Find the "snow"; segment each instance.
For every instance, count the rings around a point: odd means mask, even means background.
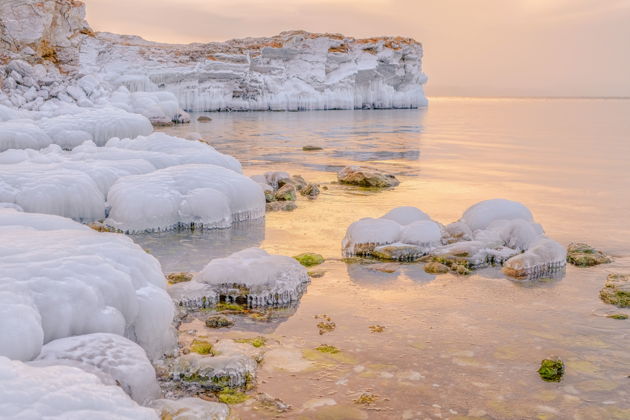
[[[310,280],[305,269],[294,259],[286,256],[272,255],[259,248],[248,248],[226,257],[212,260],[198,273],[194,276],[191,282],[176,284],[169,288],[169,292],[175,301],[182,305],[195,308],[213,304],[221,300],[225,300],[229,302],[243,301],[251,306],[286,305],[299,300],[307,285]]]
[[[152,400],[160,397],[160,389],[157,382],[155,370],[148,359],[144,350],[135,343],[121,336],[107,333],[94,333],[85,335],[62,338],[52,341],[45,345],[35,361],[45,361],[52,364],[56,362],[73,361],[78,362],[77,366],[87,365],[95,368],[112,377],[112,382],[119,384],[128,395],[140,404],[145,404]]]
[[[19,361],[12,361],[0,355],[0,413],[3,418],[17,420],[60,419],[69,420],[78,419],[155,420],[159,418],[153,410],[140,406],[126,395],[122,389],[114,385],[106,385],[96,376],[74,367],[64,366],[31,366]]]
[[[126,232],[161,231],[179,228],[229,228],[233,223],[263,217],[265,212],[265,200],[263,192],[257,183],[245,176],[228,169],[214,165],[189,164],[171,167],[143,175],[128,176],[118,180],[109,191],[107,200],[111,208],[105,224]]]
[[[12,331],[14,340],[1,339],[1,354],[22,360],[30,360],[39,353],[42,345],[56,339],[95,332],[107,332],[125,336],[141,345],[151,358],[159,357],[174,346],[174,334],[171,326],[174,310],[173,303],[165,291],[166,282],[158,261],[123,235],[96,232],[84,226],[60,217],[19,212],[12,209],[0,209],[0,232],[3,238],[0,248],[0,290],[4,302],[10,302],[13,307],[0,322],[8,328],[25,319],[19,332],[3,328],[3,334]]]
[[[461,221],[465,222],[472,231],[487,228],[493,221],[500,220],[505,220],[522,219],[526,221],[532,221],[533,217],[529,209],[521,203],[504,199],[492,199],[480,202],[467,209],[462,216]]]

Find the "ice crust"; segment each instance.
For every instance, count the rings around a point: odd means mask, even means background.
[[[127,337],[141,345],[151,358],[155,358],[170,350],[174,344],[174,334],[171,324],[174,313],[173,303],[165,291],[166,283],[158,261],[123,235],[96,232],[78,223],[55,216],[19,212],[13,209],[0,209],[0,233],[3,239],[0,249],[0,299],[7,305],[2,305],[3,315],[0,319],[0,354],[21,360],[31,360],[40,353],[42,345],[56,339],[98,332],[107,332]]]
[[[163,418],[172,418],[172,420],[226,420],[229,414],[229,409],[227,405],[219,403],[203,400],[199,398],[183,398],[176,400],[159,399],[151,402],[150,407],[154,409]]]
[[[169,288],[169,292],[175,301],[181,305],[192,308],[206,307],[222,300],[243,303],[253,307],[260,306],[266,306],[287,305],[297,301],[301,296],[310,280],[305,269],[293,258],[277,255],[271,255],[259,248],[248,248],[226,257],[212,260],[198,273],[194,276],[191,282],[177,284]]]
[[[171,167],[142,175],[128,176],[120,179],[110,188],[107,200],[111,208],[105,224],[126,232],[161,231],[179,228],[201,228],[205,229],[228,228],[234,223],[263,217],[265,212],[265,201],[264,194],[258,184],[249,178],[229,169],[213,165],[190,164]]]
[[[122,389],[115,385],[106,385],[96,376],[76,367],[66,366],[32,366],[0,356],[0,411],[2,418],[18,420],[54,419],[75,420],[88,419],[145,420],[155,420],[160,419],[154,410],[140,406],[126,395]]]
[[[542,227],[534,221],[530,210],[521,203],[503,199],[494,199],[480,202],[467,209],[459,220],[446,226],[434,222],[421,210],[411,207],[398,207],[378,219],[364,218],[350,225],[342,242],[342,250],[345,256],[362,255],[368,256],[377,255],[382,258],[396,256],[402,260],[415,259],[425,254],[444,257],[453,256],[466,259],[471,267],[476,268],[488,265],[503,265],[506,273],[513,276],[523,278],[533,278],[543,276],[558,270],[566,265],[566,250],[561,245],[545,236]]]
[[[160,397],[161,393],[157,382],[155,370],[148,359],[144,350],[135,343],[121,336],[107,333],[95,333],[54,340],[44,345],[36,361],[44,361],[50,364],[69,362],[77,362],[76,367],[88,366],[100,370],[103,374],[111,376],[112,382],[118,383],[129,396],[137,402],[144,405],[150,401]]]

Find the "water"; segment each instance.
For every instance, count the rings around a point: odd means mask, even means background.
[[[280,169],[329,187],[314,201],[300,199],[295,212],[268,213],[264,223],[223,231],[182,234],[139,235],[133,238],[159,258],[166,271],[198,270],[210,260],[249,246],[260,246],[272,253],[292,255],[308,251],[325,255],[324,277],[313,279],[297,310],[270,330],[248,322],[246,327],[217,332],[194,320],[182,328],[215,338],[266,335],[269,359],[260,369],[257,389],[279,398],[294,407],[284,418],[459,418],[630,418],[630,320],[612,320],[599,315],[613,308],[600,302],[597,294],[609,272],[630,272],[630,118],[630,100],[460,99],[434,99],[427,110],[351,111],[285,113],[210,113],[213,122],[165,129],[177,135],[196,130],[214,147],[241,160],[247,175]],[[380,266],[342,263],[340,245],[347,226],[360,217],[378,217],[395,206],[415,205],[442,223],[454,222],[469,205],[495,196],[516,200],[528,206],[549,235],[563,244],[583,240],[614,256],[614,263],[584,270],[569,266],[563,276],[533,283],[518,283],[505,278],[497,268],[483,269],[468,277],[427,275],[419,264],[391,264]],[[333,183],[337,169],[358,161],[393,172],[402,181],[398,188],[381,192],[361,190]],[[540,360],[553,355],[563,359],[568,367],[562,383],[544,383],[536,373]],[[272,417],[252,400],[235,408],[240,418]],[[328,314],[338,325],[334,331],[320,336],[315,315]],[[352,402],[364,391],[378,395],[376,403],[366,406]],[[322,344],[336,345],[342,352],[330,355],[312,350]],[[323,152],[302,152],[303,145],[322,146]],[[373,325],[385,326],[383,333],[370,332]]]

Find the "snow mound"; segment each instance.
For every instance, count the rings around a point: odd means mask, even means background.
[[[466,210],[462,216],[461,221],[465,222],[472,231],[487,228],[493,221],[500,220],[505,220],[522,219],[526,221],[533,221],[533,217],[529,209],[522,204],[514,201],[503,199],[492,199],[479,202]]]
[[[221,301],[234,302],[254,306],[286,305],[299,300],[307,285],[310,280],[304,267],[299,264],[295,259],[285,256],[271,255],[259,248],[248,248],[226,257],[212,260],[197,274],[193,278],[191,282],[177,284],[169,288],[169,292],[175,301],[184,306],[194,308],[204,307]]]
[[[121,336],[107,333],[93,333],[54,340],[43,346],[42,351],[35,361],[45,361],[51,363],[69,361],[78,362],[77,366],[87,365],[95,368],[110,376],[133,399],[141,405],[160,397],[160,389],[157,382],[155,370],[148,359],[145,352],[140,346]]]
[[[228,169],[214,165],[189,164],[162,169],[148,174],[129,176],[119,179],[109,190],[107,200],[111,208],[105,224],[125,232],[161,231],[179,228],[201,228],[205,229],[228,228],[234,223],[263,217],[265,212],[265,201],[264,194],[258,184],[249,178]]]
[[[173,303],[165,291],[166,282],[158,261],[123,235],[96,232],[77,223],[54,216],[18,212],[12,209],[0,209],[0,232],[3,238],[0,248],[0,290],[2,301],[12,304],[0,320],[2,324],[0,344],[1,354],[22,360],[30,360],[39,353],[43,344],[60,338],[97,332],[107,332],[127,337],[142,346],[151,358],[159,357],[174,345],[174,335],[171,325],[174,313]],[[17,331],[14,326],[22,324]]]
[[[44,367],[32,366],[0,356],[0,410],[3,418],[18,420],[51,419],[102,419],[157,420],[158,416],[153,410],[140,406],[126,395],[122,389],[114,385],[105,385],[94,375],[77,368],[66,366],[50,366]]]
[[[342,242],[342,249],[345,256],[364,255],[371,255],[375,248],[384,245],[396,244],[401,246],[412,245],[409,249],[414,249],[414,257],[424,255],[441,244],[442,232],[441,226],[432,220],[422,211],[413,207],[400,207],[392,210],[380,218],[364,218],[350,225]]]

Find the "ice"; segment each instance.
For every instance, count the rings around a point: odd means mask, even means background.
[[[74,420],[87,419],[103,419],[155,420],[159,418],[153,410],[140,406],[125,394],[119,386],[103,384],[98,377],[75,367],[63,366],[31,366],[19,361],[12,361],[0,355],[0,411],[2,418],[17,420],[55,419]]]
[[[110,376],[114,382],[119,384],[128,395],[140,404],[145,404],[161,395],[159,386],[157,382],[155,370],[149,361],[144,350],[135,343],[121,336],[107,333],[95,333],[63,338],[52,341],[44,345],[36,361],[44,361],[53,364],[57,362],[71,361],[78,362],[77,366],[87,365],[95,368]]]
[[[257,364],[255,360],[246,355],[238,353],[230,355],[223,355],[215,356],[201,355],[194,353],[189,353],[178,358],[172,367],[173,379],[191,387],[199,387],[217,391],[227,387],[235,388],[242,387],[255,380]]]
[[[242,170],[239,162],[232,157],[220,153],[205,143],[185,140],[160,133],[155,133],[148,136],[142,136],[135,139],[111,139],[105,147],[98,147],[92,142],[87,142],[67,153],[54,145],[40,151],[28,150],[10,150],[0,153],[0,202],[12,203],[21,207],[26,211],[55,214],[83,221],[99,220],[105,217],[106,199],[110,188],[118,179],[128,175],[137,175],[153,172],[157,169],[190,163],[209,163],[228,168],[238,172]]]
[[[3,239],[0,249],[0,290],[4,302],[10,302],[16,310],[5,313],[10,316],[1,318],[3,325],[15,325],[24,319],[22,331],[15,332],[11,329],[0,329],[2,354],[22,360],[30,360],[38,353],[42,345],[56,339],[95,332],[107,332],[127,337],[141,345],[151,358],[155,358],[170,350],[174,344],[174,334],[171,326],[174,310],[172,302],[165,290],[166,282],[158,261],[123,235],[97,232],[78,223],[55,216],[19,212],[12,209],[0,209],[0,233]]]
[[[461,220],[466,223],[473,232],[479,229],[486,229],[493,221],[500,220],[505,220],[522,219],[526,221],[532,221],[533,217],[529,209],[522,204],[517,202],[504,199],[492,199],[480,202],[467,209],[462,216]]]
[[[342,248],[345,256],[360,255],[370,255],[377,246],[388,245],[399,243],[403,245],[414,245],[413,258],[417,257],[418,250],[421,250],[420,254],[429,252],[441,244],[442,230],[441,226],[430,219],[428,215],[417,208],[405,206],[393,209],[380,218],[364,218],[350,225],[342,242]],[[411,256],[403,258],[408,260]]]
[[[541,237],[526,251],[507,260],[504,265],[504,271],[508,274],[515,277],[520,277],[535,278],[547,275],[562,268],[566,265],[566,249],[557,242],[545,237]]]
[[[199,398],[184,398],[176,400],[159,399],[151,402],[150,407],[154,409],[162,419],[183,420],[226,420],[229,414],[229,409],[227,405],[219,403],[203,400]]]
[[[10,149],[23,148],[39,149],[47,146],[53,142],[46,132],[29,120],[10,120],[12,121],[0,122],[0,152]]]
[[[231,170],[214,165],[189,164],[162,169],[148,174],[130,176],[119,179],[109,191],[107,200],[111,208],[105,224],[126,232],[162,231],[178,228],[202,228],[207,229],[231,227],[232,223],[264,217],[265,210],[265,197],[259,185],[251,179]]]
[[[253,306],[287,305],[299,300],[307,285],[310,280],[304,268],[293,258],[277,255],[271,255],[259,248],[248,248],[226,257],[212,260],[197,274],[193,278],[191,282],[177,284],[169,288],[169,292],[175,301],[184,306],[194,308],[205,307],[220,301],[235,302]]]

